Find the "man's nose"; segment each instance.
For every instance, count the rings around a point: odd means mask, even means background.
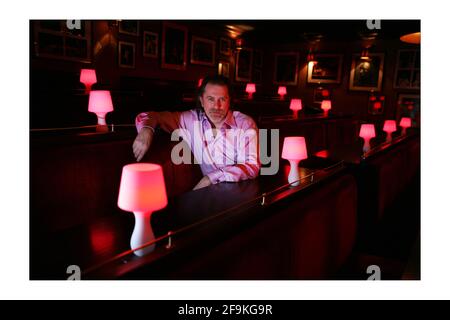
[[[222,102],[220,100],[216,100],[215,103],[215,107],[217,108],[221,108],[222,106]]]

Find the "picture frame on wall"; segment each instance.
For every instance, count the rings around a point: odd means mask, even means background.
[[[221,55],[230,56],[231,54],[231,39],[222,37],[219,40],[219,52]]]
[[[315,62],[308,63],[307,80],[308,83],[341,83],[342,66],[343,60],[343,55],[335,54],[317,54],[315,57]]]
[[[236,68],[235,77],[236,81],[247,82],[251,81],[252,69],[253,50],[248,48],[243,48],[237,52],[236,57]]]
[[[380,91],[382,87],[383,74],[384,58],[384,53],[374,53],[369,55],[370,60],[361,59],[360,54],[354,54],[352,58],[352,62],[350,74],[350,78],[349,89],[356,91]]]
[[[122,20],[120,21],[119,22],[119,33],[124,34],[135,36],[138,36],[139,34],[139,21],[135,20]]]
[[[119,41],[118,50],[118,61],[119,67],[124,68],[135,68],[135,44],[130,42]]]
[[[253,71],[253,75],[252,82],[256,84],[261,84],[262,80],[262,71],[259,69],[254,69]]]
[[[401,93],[398,95],[397,106],[397,120],[399,120],[403,117],[410,117],[412,120],[412,127],[420,127],[420,94],[407,94]]]
[[[299,57],[298,53],[294,52],[285,52],[281,53],[275,53],[275,61],[274,82],[275,84],[288,85],[296,85],[298,78],[298,67]]]
[[[397,54],[396,68],[395,70],[394,89],[413,89],[420,90],[420,50],[399,50]]]
[[[262,68],[263,62],[263,54],[261,50],[255,50],[254,53],[254,67],[260,69]]]
[[[75,29],[71,30],[67,26],[66,20],[47,20],[43,21],[32,21],[35,43],[34,48],[35,57],[42,58],[60,59],[85,63],[91,63],[92,61],[91,35],[92,25],[91,21],[80,20],[80,29]]]
[[[148,31],[144,31],[143,34],[143,56],[145,57],[152,58],[156,58],[158,57],[158,53],[159,37],[158,33]]]
[[[162,42],[161,67],[167,69],[182,70],[186,70],[187,60],[187,42],[188,44],[187,35],[188,32],[187,27],[179,25],[174,23],[168,22],[164,22],[163,27]]]
[[[215,41],[195,36],[192,37],[191,48],[190,63],[193,64],[208,66],[215,66],[216,43]]]
[[[228,78],[230,77],[230,63],[226,61],[220,61],[218,65],[218,74]]]

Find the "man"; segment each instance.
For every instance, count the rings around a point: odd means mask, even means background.
[[[204,176],[194,188],[194,190],[225,181],[232,182],[254,178],[259,174],[260,164],[258,157],[258,136],[257,127],[252,118],[239,112],[230,110],[230,87],[228,79],[222,76],[212,76],[204,79],[199,90],[198,101],[200,108],[182,112],[148,112],[139,114],[136,118],[136,125],[138,134],[133,144],[133,150],[136,160],[140,161],[150,147],[155,130],[158,126],[170,133],[177,129],[181,129],[181,135],[188,144],[193,152],[195,159],[199,163]]]

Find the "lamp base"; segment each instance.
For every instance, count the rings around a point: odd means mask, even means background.
[[[140,247],[145,244],[154,240],[155,238],[150,222],[152,212],[134,212],[135,220],[135,224],[130,243],[131,249],[135,249]],[[156,246],[154,243],[141,249],[134,251],[134,254],[138,256],[143,256],[153,252]]]
[[[299,162],[298,160],[289,160],[290,164],[290,171],[288,177],[288,181],[291,185],[292,186],[298,186],[300,183],[299,178],[300,180],[299,170],[298,166]]]
[[[106,113],[96,113],[98,122],[97,124],[100,126],[106,126]]]
[[[365,153],[369,152],[371,148],[370,143],[370,139],[366,139],[364,140],[363,153]]]
[[[386,142],[391,143],[392,141],[392,133],[389,132],[387,133]]]

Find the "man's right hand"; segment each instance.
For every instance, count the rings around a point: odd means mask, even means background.
[[[142,128],[138,134],[133,144],[133,149],[134,155],[138,163],[140,161],[148,150],[151,144],[153,137],[153,130],[149,128]]]

